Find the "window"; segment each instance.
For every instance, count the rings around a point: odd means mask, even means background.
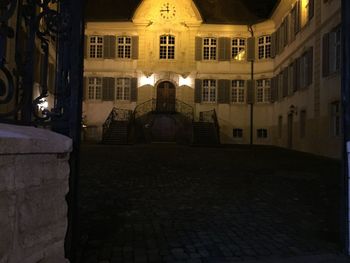
[[[127,58],[125,59],[131,58],[131,52],[132,42],[131,37],[119,36],[121,37],[117,37],[118,44],[117,47],[117,57],[120,58]]]
[[[171,35],[164,35],[160,37],[160,59],[175,59],[175,37]]]
[[[232,41],[232,59],[236,60],[241,61],[245,60],[246,52],[246,43],[245,39],[239,38],[233,38]]]
[[[258,38],[258,53],[259,59],[263,59],[270,58],[271,56],[271,36],[269,35],[267,36],[263,36]]]
[[[239,128],[234,128],[233,131],[233,138],[243,138],[243,129]]]
[[[300,138],[304,138],[306,133],[306,111],[304,110],[303,109],[300,113]]]
[[[245,81],[243,80],[232,80],[232,86],[231,97],[231,101],[234,103],[244,103],[245,99],[245,90],[244,92]]]
[[[103,37],[101,36],[90,36],[89,39],[89,54],[90,58],[103,58]]]
[[[332,73],[336,72],[340,70],[341,56],[341,34],[340,27],[338,27],[338,28],[331,32],[330,33],[329,39],[330,43],[329,44],[330,48],[329,61],[330,66],[329,64],[330,73]]]
[[[340,107],[340,103],[338,100],[337,102],[333,102],[331,105],[331,134],[334,136],[339,136],[342,134],[341,111]]]
[[[314,0],[300,0],[301,2],[301,25],[302,27],[306,25],[312,18],[314,14]]]
[[[130,79],[128,78],[117,78],[116,81],[116,97],[115,95],[116,100],[130,100],[130,94],[131,86]]]
[[[217,39],[215,38],[204,38],[203,41],[203,59],[206,60],[216,60],[217,46]]]
[[[279,116],[278,121],[278,138],[282,138],[283,130],[283,117],[281,116]]]
[[[205,102],[216,102],[216,80],[203,80],[202,93],[202,101]]]
[[[268,134],[267,129],[257,129],[257,137],[260,138],[267,138],[268,136]]]
[[[269,79],[260,79],[262,80],[257,80],[256,85],[257,83],[256,98],[258,103],[266,103],[271,101],[271,80]]]
[[[98,100],[102,99],[102,78],[98,78],[93,77],[89,78],[88,79],[88,99],[91,100]]]

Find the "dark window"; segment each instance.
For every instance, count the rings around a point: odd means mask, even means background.
[[[257,129],[257,137],[260,138],[267,138],[268,136],[268,134],[267,129]]]
[[[234,128],[233,131],[233,137],[236,138],[243,138],[243,129],[238,128]]]

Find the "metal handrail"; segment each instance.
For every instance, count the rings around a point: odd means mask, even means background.
[[[182,114],[189,119],[192,120],[194,119],[194,108],[190,105],[180,100],[176,99],[176,104],[175,111]]]
[[[212,110],[200,112],[199,117],[199,122],[202,122],[213,123],[214,126],[217,134],[217,138],[219,143],[220,143],[220,128],[217,116],[216,110],[214,109]]]
[[[155,111],[156,107],[156,100],[153,98],[140,104],[136,106],[133,112],[133,118],[136,119],[150,112],[151,112]]]
[[[110,126],[113,121],[130,121],[132,117],[132,112],[131,110],[115,108],[115,106],[111,111],[103,125],[103,134],[104,136],[107,132]]]

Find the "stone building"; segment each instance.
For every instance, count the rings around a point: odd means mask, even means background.
[[[341,16],[339,0],[289,0],[277,1],[271,13],[263,19],[250,11],[242,1],[206,1],[199,3],[188,0],[142,0],[135,10],[123,10],[123,6],[114,7],[122,16],[113,16],[113,6],[104,11],[112,15],[108,18],[88,17],[85,32],[85,58],[84,63],[85,91],[83,107],[87,139],[102,140],[103,126],[112,109],[129,110],[127,115],[138,110],[145,114],[149,111],[163,113],[163,121],[158,125],[162,131],[176,129],[167,118],[168,113],[184,113],[193,108],[193,121],[204,121],[207,112],[215,112],[219,127],[221,143],[238,144],[250,143],[279,146],[336,158],[341,157],[342,137],[340,94],[340,28]],[[154,125],[160,114],[147,123]]]

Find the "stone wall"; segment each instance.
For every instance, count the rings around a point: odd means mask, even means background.
[[[68,161],[72,146],[71,139],[46,130],[34,128],[0,124],[0,263],[12,263],[17,262],[26,263],[39,262],[56,263],[69,262],[64,257],[64,239],[67,227],[67,204],[65,199],[68,189],[69,166]]]

